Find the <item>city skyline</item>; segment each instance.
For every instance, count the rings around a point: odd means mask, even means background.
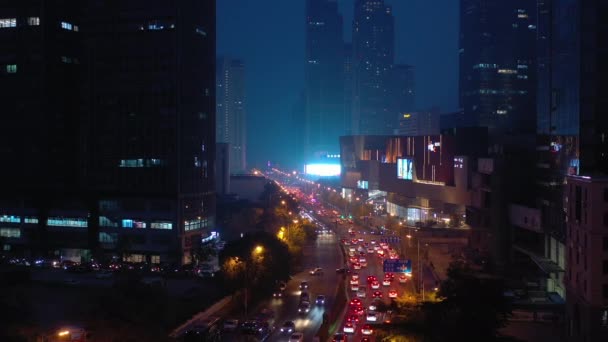
[[[218,54],[242,59],[248,67],[248,129],[249,161],[254,165],[262,166],[269,160],[292,165],[293,149],[283,142],[293,140],[286,131],[279,131],[269,135],[258,134],[271,124],[291,127],[293,110],[304,87],[305,27],[305,1],[269,1],[262,3],[239,0],[218,1]],[[387,0],[386,3],[392,6],[395,19],[395,63],[413,65],[416,70],[416,108],[423,109],[439,106],[442,112],[452,112],[458,110],[458,1],[441,0],[439,4],[421,0],[404,2]],[[340,0],[338,4],[343,20],[343,30],[346,44],[352,40],[351,36],[354,4],[353,0]],[[255,87],[263,80],[265,87]]]

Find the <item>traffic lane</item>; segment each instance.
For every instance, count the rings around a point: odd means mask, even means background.
[[[324,313],[331,308],[335,300],[336,289],[338,282],[338,276],[335,271],[341,264],[339,252],[335,235],[320,235],[316,242],[303,248],[305,271],[295,275],[287,285],[284,299],[268,301],[275,312],[275,323],[276,329],[268,341],[284,341],[288,339],[287,334],[280,334],[280,327],[286,321],[293,321],[296,326],[296,331],[304,333],[304,340],[309,342],[313,339],[322,323]],[[302,281],[306,281],[310,284],[308,291],[311,303],[311,311],[305,315],[297,313],[299,305],[301,292],[299,286]],[[326,302],[325,306],[319,306],[314,303],[318,294],[326,295]],[[316,267],[324,268],[324,274],[319,276],[310,276],[309,271]]]

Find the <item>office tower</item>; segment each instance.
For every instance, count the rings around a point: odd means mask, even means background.
[[[7,240],[9,247],[76,260],[117,256],[133,262],[190,261],[192,252],[214,225],[215,200],[214,187],[215,129],[215,1],[186,1],[174,2],[137,0],[131,1],[65,1],[50,4],[45,1],[12,1],[10,6],[0,7],[0,18],[12,18],[8,25],[0,21],[0,39],[4,45],[21,49],[21,61],[11,62],[0,82],[2,88],[13,88],[14,96],[8,97],[12,114],[3,115],[2,120],[22,114],[24,98],[33,103],[40,103],[41,120],[27,119],[37,146],[45,146],[52,154],[49,159],[59,156],[65,170],[52,171],[62,177],[51,177],[53,161],[48,165],[33,163],[12,163],[6,167],[16,178],[4,182],[13,194],[5,197],[0,210],[11,219],[10,228],[19,230],[20,238]],[[34,146],[23,147],[30,138],[4,141],[0,149],[15,159],[36,158]],[[10,76],[24,77],[20,82],[31,85],[27,88],[12,87]],[[23,35],[27,32],[43,44],[28,44]],[[35,183],[28,182],[33,168],[39,176]],[[32,83],[47,87],[32,93]],[[54,142],[61,139],[67,140],[59,145]],[[16,128],[23,128],[24,120]],[[40,246],[34,251],[36,240]],[[37,109],[26,109],[33,114]]]
[[[411,136],[432,135],[436,135],[440,134],[440,117],[439,108],[433,108],[424,111],[404,112],[399,119],[399,126],[395,131],[395,135]]]
[[[391,70],[387,78],[388,110],[393,113],[392,115],[398,119],[403,118],[403,114],[410,112],[415,110],[415,90],[414,67],[409,65],[399,64],[391,65]],[[438,130],[433,134],[439,134]],[[399,125],[395,125],[396,128]]]
[[[352,128],[352,112],[354,84],[354,69],[353,61],[352,44],[348,43],[344,45],[344,105],[343,117],[344,123],[345,136],[351,134]]]
[[[604,23],[608,13],[608,4],[604,1],[583,0],[577,1],[553,0],[550,13],[552,26],[551,37],[551,79],[552,99],[550,117],[551,125],[550,145],[559,155],[567,145],[561,143],[565,137],[573,139],[574,153],[562,164],[557,164],[562,171],[562,179],[567,174],[567,185],[562,187],[563,193],[562,203],[566,210],[565,228],[560,236],[564,242],[564,255],[566,268],[563,279],[566,290],[566,325],[568,341],[599,341],[608,340],[608,217],[606,210],[608,195],[606,180],[608,173],[608,119],[605,114],[608,99],[605,94],[608,90],[608,71],[605,66],[608,54],[604,41],[608,34],[608,28]]]
[[[342,17],[338,12],[337,2],[330,0],[306,0],[306,19],[305,78],[305,94],[306,98],[305,113],[305,158],[309,159],[316,155],[331,153],[337,153],[339,146],[338,137],[344,133],[344,118],[343,113],[344,89],[343,52]]]
[[[245,70],[243,62],[239,60],[224,58],[220,58],[217,63],[217,73],[216,78],[217,86],[216,90],[217,108],[216,114],[217,126],[216,138],[218,142],[226,143],[230,143],[230,173],[241,173],[246,171],[246,131],[245,92]]]
[[[352,134],[392,134],[393,130],[397,124],[397,116],[389,109],[387,84],[394,58],[394,20],[391,7],[384,4],[384,0],[355,0],[352,40],[354,80],[352,115]]]
[[[460,104],[469,120],[474,124],[488,127],[493,131],[519,134],[524,133],[533,134],[535,125],[535,76],[536,2],[523,0],[504,1],[500,0],[461,0],[460,12]]]

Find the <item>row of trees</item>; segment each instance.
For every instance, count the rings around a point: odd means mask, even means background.
[[[500,338],[498,331],[505,326],[511,313],[510,301],[504,296],[505,285],[502,278],[476,273],[466,262],[458,261],[451,264],[447,272],[448,278],[441,283],[439,290],[431,296],[431,300],[420,304],[413,296],[405,294],[394,301],[394,308],[403,319],[402,327],[408,327],[409,332],[418,331],[431,341],[451,341],[470,340],[473,336],[475,340],[486,341],[492,341]],[[393,330],[390,334],[385,335],[383,340],[394,341],[399,334]]]

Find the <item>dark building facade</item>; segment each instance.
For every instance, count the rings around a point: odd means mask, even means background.
[[[0,18],[16,19],[16,25],[0,23],[1,44],[21,49],[20,53],[0,53],[6,60],[18,55],[19,60],[8,61],[7,73],[1,76],[0,87],[11,88],[11,76],[18,76],[22,83],[39,84],[42,88],[33,94],[29,88],[12,87],[12,96],[2,96],[12,104],[11,111],[2,117],[3,125],[20,130],[25,122],[15,122],[15,117],[30,117],[27,121],[33,132],[32,139],[4,139],[0,149],[14,158],[37,160],[25,147],[28,140],[52,152],[34,164],[14,162],[6,169],[14,175],[0,209],[10,220],[10,228],[19,230],[19,239],[7,241],[11,249],[25,253],[50,254],[72,259],[86,259],[92,255],[119,254],[127,260],[154,262],[176,260],[189,261],[191,251],[214,223],[215,75],[215,2],[190,0],[177,2],[151,1],[109,1],[14,1],[8,6],[0,7]],[[41,44],[30,44],[22,35],[27,32]],[[24,98],[39,107],[23,108]],[[46,155],[43,149],[29,147],[30,151]],[[49,47],[35,52],[31,46]],[[36,177],[27,177],[37,169]]]
[[[216,86],[216,141],[223,143],[228,143],[230,146],[230,173],[239,173],[244,172],[247,168],[246,157],[247,149],[246,116],[245,106],[246,102],[245,89],[245,68],[243,62],[240,60],[225,58],[221,58],[217,61]]]
[[[389,79],[394,61],[394,20],[391,7],[385,4],[383,0],[355,0],[352,41],[353,56],[352,60],[354,73],[352,116],[352,134],[369,135],[373,134],[384,135],[391,135],[397,124],[398,117],[391,108],[390,104]]]
[[[535,1],[516,0],[512,1],[492,0],[461,0],[460,13],[460,103],[465,115],[475,124],[488,127],[499,132],[533,134],[535,130],[535,95],[536,85],[535,81],[536,5]]]
[[[342,18],[338,11],[337,1],[325,0],[306,0],[306,7],[305,90],[306,101],[304,133],[305,131],[305,159],[313,158],[318,154],[337,153],[339,146],[338,138],[345,133],[344,110],[344,43],[343,39]]]

